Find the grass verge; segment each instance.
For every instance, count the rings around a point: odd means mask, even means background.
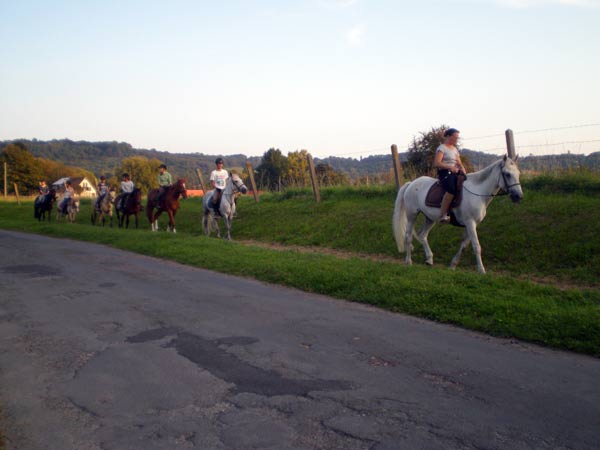
[[[104,229],[85,224],[85,210],[77,224],[39,224],[31,218],[32,205],[1,204],[0,209],[0,228],[17,230],[99,243],[152,256],[169,259],[185,264],[289,286],[307,291],[374,305],[383,308],[460,326],[498,336],[513,337],[554,347],[600,356],[600,291],[592,289],[559,289],[549,286],[543,286],[506,276],[482,276],[469,271],[457,271],[419,266],[407,267],[397,263],[354,258],[339,258],[331,255],[309,254],[287,250],[277,250],[208,238],[199,234],[199,216],[193,232],[181,232],[176,235],[138,230]]]

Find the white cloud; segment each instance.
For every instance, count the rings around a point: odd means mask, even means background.
[[[350,46],[355,47],[362,45],[364,37],[366,31],[366,27],[362,24],[358,24],[351,28],[346,34],[346,40]]]

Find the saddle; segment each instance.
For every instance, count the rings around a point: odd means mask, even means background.
[[[425,202],[426,206],[436,208],[441,208],[442,199],[445,193],[445,192],[439,180],[432,185],[427,194]],[[451,208],[455,208],[459,206],[462,200],[463,189],[463,184],[466,178],[464,175],[459,175],[457,182],[457,194],[454,198],[451,204]]]

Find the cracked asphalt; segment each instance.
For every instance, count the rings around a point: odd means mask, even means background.
[[[348,302],[194,268],[92,244],[0,230],[0,400],[3,415],[1,425],[9,449],[38,450],[223,449],[596,449],[600,447],[600,360],[485,335]]]

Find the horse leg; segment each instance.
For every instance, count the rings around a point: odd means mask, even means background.
[[[212,223],[214,227],[216,230],[217,238],[221,238],[220,229],[219,224],[218,226],[218,221],[217,217],[213,214],[212,215]]]
[[[484,274],[486,273],[484,266],[482,262],[481,251],[481,246],[479,242],[477,232],[477,228],[476,230],[477,225],[474,221],[466,222],[466,227],[469,234],[473,251],[474,252],[477,264],[477,269],[479,273]]]
[[[463,252],[469,244],[470,242],[470,237],[468,232],[465,228],[465,230],[463,233],[462,240],[458,251],[452,259],[449,267],[454,270],[458,265]]]
[[[433,254],[431,249],[428,243],[428,235],[431,230],[435,224],[435,222],[426,217],[425,222],[421,228],[417,236],[418,241],[422,244],[425,252],[425,265],[433,265]]]
[[[412,215],[407,215],[407,223],[405,235],[405,250],[406,254],[405,259],[405,263],[408,265],[412,265],[412,258],[411,254],[412,250],[412,243],[414,230],[414,226],[416,218]]]
[[[231,240],[231,233],[230,235],[231,229],[231,225],[232,219],[231,217],[226,215],[226,216],[223,217],[225,223],[226,229],[226,238],[227,240]]]
[[[209,213],[205,210],[203,213],[202,223],[203,231],[206,236],[210,236],[210,230]]]
[[[139,212],[136,212],[135,215],[135,228],[138,229],[139,223]]]

